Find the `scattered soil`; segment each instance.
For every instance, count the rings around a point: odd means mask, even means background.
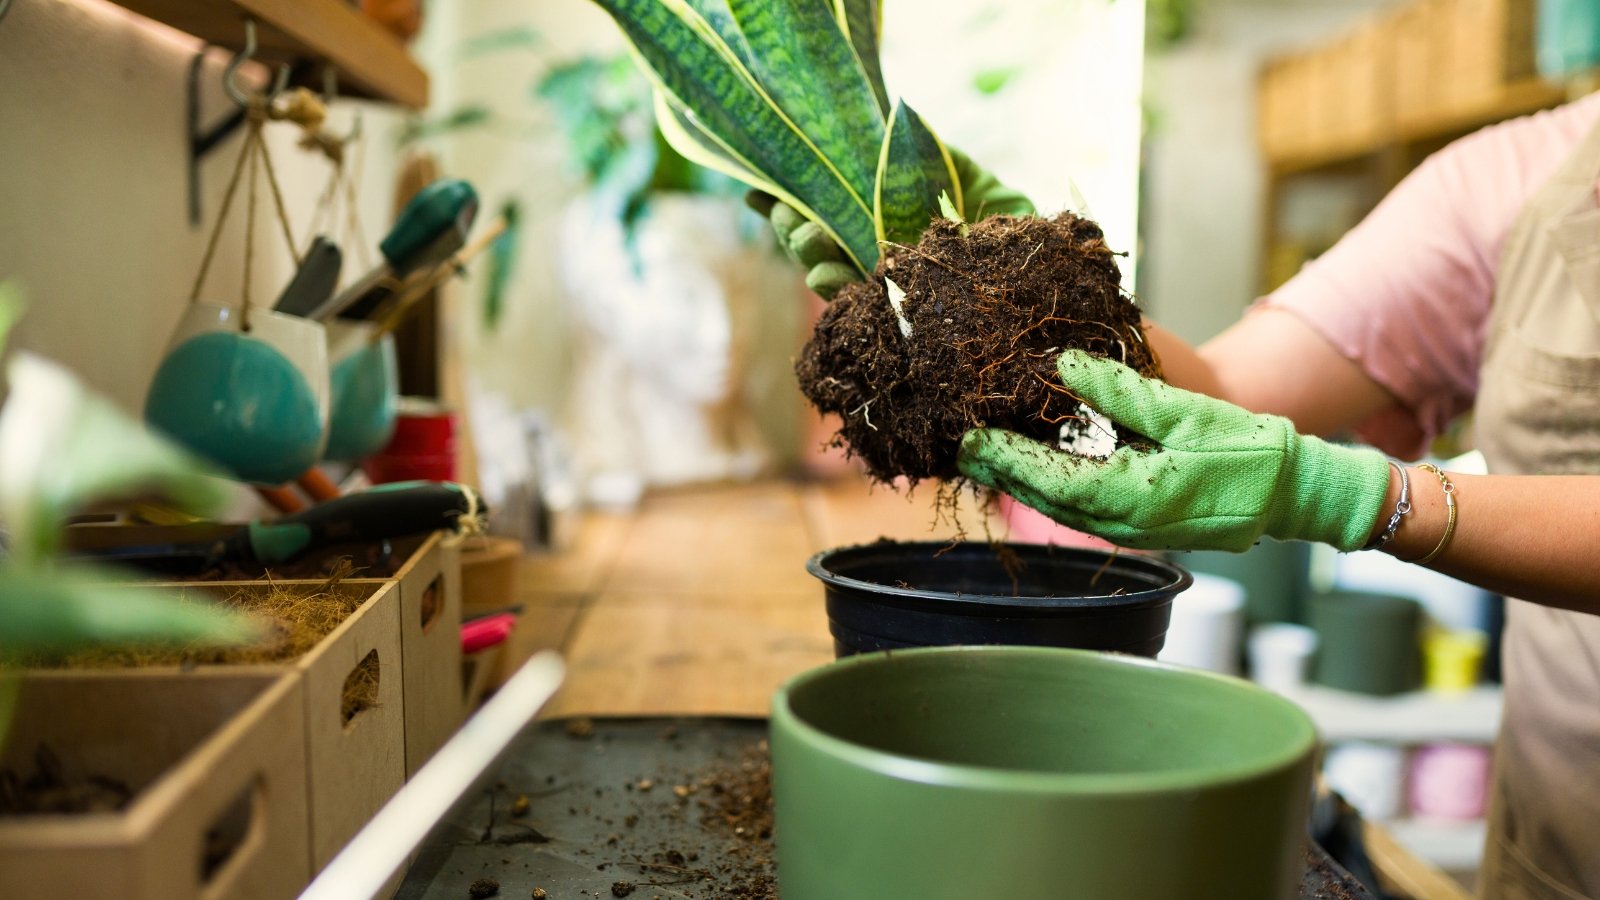
[[[1079,415],[1078,401],[1060,382],[1055,360],[1064,349],[1075,348],[1126,363],[1146,375],[1160,377],[1160,366],[1144,340],[1139,309],[1121,289],[1117,262],[1096,222],[1064,212],[1053,218],[994,216],[970,225],[936,218],[916,247],[898,246],[885,251],[872,278],[845,288],[825,311],[795,367],[802,391],[820,411],[840,414],[844,424],[832,443],[863,459],[869,475],[879,481],[957,478],[956,456],[962,434],[974,427],[1003,427],[1054,445],[1063,433],[1079,433],[1088,425]],[[883,284],[886,276],[906,292],[903,310],[913,333],[905,337]]]
[[[774,838],[770,755],[767,742],[763,740],[745,751],[738,759],[712,769],[697,783],[702,822],[710,831],[731,835],[736,842],[730,853],[735,862],[719,867],[718,874],[727,897],[733,900],[778,900]]]
[[[1347,886],[1348,876],[1333,866],[1326,857],[1311,852],[1308,847],[1306,855],[1307,867],[1300,896],[1306,900],[1373,900],[1372,895],[1364,890],[1353,890]]]
[[[53,750],[42,744],[36,749],[34,760],[35,770],[28,775],[9,768],[0,769],[0,816],[54,814],[78,814],[121,811],[131,802],[134,792],[127,784],[119,780],[94,774],[69,773]]]
[[[498,880],[491,878],[479,878],[471,883],[468,890],[469,895],[474,898],[485,898],[498,895],[500,886]]]

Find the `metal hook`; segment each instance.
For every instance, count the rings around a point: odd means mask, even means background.
[[[252,99],[236,83],[236,75],[243,63],[252,59],[258,48],[256,33],[256,21],[247,16],[244,20],[245,32],[245,43],[241,51],[233,56],[225,68],[223,75],[224,88],[229,97],[240,107],[249,108],[252,104]],[[280,66],[267,92],[263,98],[266,103],[270,103],[286,89],[291,73],[287,64]]]
[[[330,65],[326,65],[323,71],[323,94],[322,99],[325,106],[330,112],[338,95],[338,82],[337,69]],[[358,111],[353,115],[352,126],[350,132],[337,140],[341,147],[347,146],[360,138],[363,127],[363,115]]]

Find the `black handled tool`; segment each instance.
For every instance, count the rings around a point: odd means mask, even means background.
[[[269,523],[253,522],[224,537],[207,541],[101,548],[79,553],[83,559],[159,570],[197,572],[225,562],[273,564],[288,562],[312,549],[336,543],[404,537],[444,529],[458,529],[461,516],[483,512],[475,494],[465,486],[449,482],[402,482],[378,486],[328,501]]]
[[[342,264],[342,254],[337,244],[326,237],[318,235],[303,258],[295,274],[274,305],[274,311],[305,317],[327,301],[337,286]]]

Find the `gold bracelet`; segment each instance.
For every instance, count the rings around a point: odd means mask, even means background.
[[[1441,484],[1447,506],[1448,516],[1445,531],[1438,545],[1424,557],[1413,561],[1417,565],[1424,565],[1432,561],[1442,553],[1452,538],[1457,522],[1457,507],[1455,497],[1455,486],[1443,471],[1431,464],[1423,463],[1417,467],[1437,476]]]

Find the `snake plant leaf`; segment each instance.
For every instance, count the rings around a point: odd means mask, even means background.
[[[706,21],[746,68],[750,69],[755,60],[754,54],[736,20],[728,0],[686,0],[689,6]]]
[[[839,242],[856,267],[866,273],[876,262],[878,252],[869,200],[853,189],[837,166],[775,102],[708,21],[683,0],[596,0],[619,24],[658,88],[666,92],[676,107],[688,112],[702,135],[739,164],[726,174],[748,173],[745,183],[773,194],[823,226]],[[694,145],[674,142],[674,149],[696,161]]]
[[[10,392],[0,416],[0,517],[12,530],[11,558],[27,564],[51,557],[59,541],[60,524],[68,514],[93,501],[157,495],[191,511],[206,512],[218,509],[228,496],[216,471],[92,394],[68,371],[35,355],[17,352],[7,368]]]
[[[875,225],[879,241],[912,245],[917,243],[931,219],[941,215],[940,196],[947,193],[953,196],[956,210],[961,208],[961,195],[954,165],[944,145],[911,108],[901,100],[896,106],[882,145],[877,177]]]
[[[691,113],[664,91],[656,90],[655,95],[655,108],[657,127],[670,147],[680,155],[698,165],[735,179],[756,189],[789,202],[785,191],[750,168],[749,163],[730,151],[696,122]]]
[[[1019,191],[1002,184],[995,175],[980,167],[962,152],[952,147],[949,152],[956,171],[961,192],[957,205],[967,222],[974,223],[990,215],[1005,214],[1024,216],[1034,215],[1036,210],[1030,200]]]
[[[882,115],[886,118],[892,111],[881,68],[880,53],[880,38],[882,30],[881,3],[877,0],[832,0],[838,26],[850,42],[873,89]]]
[[[8,564],[0,568],[0,658],[22,654],[57,654],[88,646],[108,644],[200,644],[218,646],[246,643],[259,637],[263,631],[254,618],[208,602],[182,601],[163,591],[127,585],[127,576],[89,567],[36,570]]]
[[[728,0],[728,6],[754,57],[748,67],[763,89],[843,176],[853,192],[862,197],[870,197],[876,175],[876,153],[881,143],[886,120],[858,55],[829,8],[815,0]]]

